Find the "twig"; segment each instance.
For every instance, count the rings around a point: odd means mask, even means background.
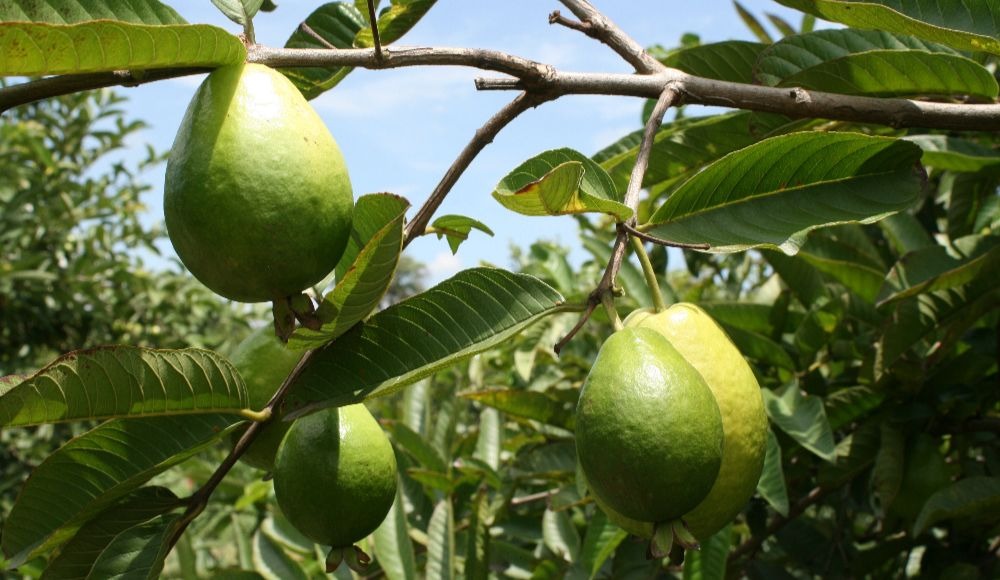
[[[548,490],[510,499],[510,506],[514,506],[514,507],[538,501],[547,499],[555,495],[559,490]]]
[[[561,350],[568,344],[583,327],[589,319],[596,308],[597,302],[590,300],[588,300],[587,308],[570,331],[554,345],[553,349],[557,356],[561,354]]]
[[[274,411],[283,401],[292,387],[314,356],[317,350],[311,350],[306,353],[287,376],[265,407],[264,412],[270,414],[270,420],[261,422],[252,422],[244,432],[230,452],[205,483],[187,499],[188,506],[178,523],[170,539],[168,549],[172,549],[190,523],[200,515],[207,505],[211,495],[264,427],[271,421],[278,420]]]
[[[583,33],[589,36],[594,37],[596,33],[592,24],[588,22],[583,22],[567,18],[562,15],[560,11],[556,10],[551,13],[549,17],[549,24],[557,24]]]
[[[634,67],[636,71],[642,74],[650,74],[665,71],[666,67],[654,58],[640,45],[613,22],[599,11],[586,0],[560,0],[584,25],[592,30],[586,34],[599,40],[608,46]]]
[[[404,248],[417,237],[423,234],[434,213],[444,200],[462,174],[476,157],[496,136],[501,130],[522,113],[557,96],[534,93],[522,93],[497,112],[480,128],[448,169],[431,194],[405,228]]]
[[[304,21],[299,24],[299,29],[327,48],[336,51],[337,47],[328,41],[308,25],[307,22]]]
[[[379,33],[375,8],[375,0],[367,0],[370,25],[372,31],[374,44],[376,60],[383,61],[383,53]]]
[[[633,237],[659,245],[663,246],[680,248],[684,249],[707,250],[712,247],[706,243],[690,243],[673,241],[657,237],[641,231],[626,223],[623,223],[618,226]]]

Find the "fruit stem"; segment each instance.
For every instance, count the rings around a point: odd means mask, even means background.
[[[660,289],[656,274],[649,257],[641,240],[634,236],[629,236],[633,248],[640,262],[647,286],[649,287],[655,311],[660,312],[667,310],[662,293]]]
[[[332,573],[337,570],[344,559],[345,553],[347,549],[339,547],[334,547],[329,552],[325,561],[325,571],[328,573]]]
[[[255,411],[251,409],[242,409],[239,411],[239,415],[254,422],[259,423],[269,421],[272,415],[272,411],[270,408],[266,408],[261,411]]]
[[[621,331],[624,327],[623,323],[618,313],[614,303],[614,297],[611,291],[602,293],[601,298],[601,302],[605,309],[615,331]]]
[[[650,540],[648,551],[651,558],[661,559],[668,556],[674,541],[674,532],[672,522],[664,522],[655,525],[653,536]]]
[[[371,557],[356,545],[347,547],[342,549],[343,559],[350,569],[362,575],[367,569],[371,562]]]

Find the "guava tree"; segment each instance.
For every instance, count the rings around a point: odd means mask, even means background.
[[[0,378],[0,426],[5,428],[89,420],[105,421],[48,456],[34,471],[5,519],[0,546],[7,568],[45,577],[157,576],[173,550],[169,573],[189,577],[234,567],[283,578],[319,574],[323,555],[289,525],[269,499],[269,484],[236,462],[271,424],[370,399],[396,444],[401,482],[395,505],[370,539],[374,573],[388,576],[643,577],[682,572],[687,577],[814,575],[988,577],[995,572],[1000,498],[997,435],[998,218],[1000,2],[779,0],[805,14],[799,29],[772,17],[783,38],[775,40],[754,17],[741,13],[760,40],[645,49],[585,0],[561,0],[571,16],[553,12],[549,22],[582,32],[619,54],[636,74],[574,73],[490,49],[393,46],[435,3],[429,0],[324,4],[278,48],[254,44],[253,17],[271,2],[219,0],[215,3],[245,30],[241,39],[213,26],[188,24],[162,2],[48,1],[0,5],[0,75],[44,77],[0,89],[0,110],[91,88],[147,83],[249,62],[281,70],[307,99],[331,89],[354,67],[471,66],[489,72],[476,87],[517,93],[469,141],[424,204],[408,217],[408,201],[385,193],[357,197],[349,240],[329,286],[273,301],[276,329],[299,358],[262,405],[253,405],[247,379],[221,353],[199,349],[151,349],[129,344],[69,352],[32,374]],[[701,542],[701,549],[651,559],[596,507],[577,473],[573,406],[599,345],[621,323],[618,310],[664,306],[666,302],[700,302],[753,364],[771,427],[757,496],[733,523]],[[474,216],[436,216],[437,209],[470,163],[519,113],[581,93],[650,100],[642,127],[591,157],[572,150],[525,151],[528,160],[500,178],[492,196],[505,208],[530,217],[576,215],[594,262],[575,273],[557,248],[536,244],[524,258],[524,273],[478,267],[376,312],[404,250],[418,235],[444,236],[455,251],[472,231],[489,229]],[[666,270],[664,246],[684,249],[688,275]],[[219,462],[195,456],[235,434],[238,440]],[[686,105],[716,105],[732,111],[692,117]],[[839,29],[812,31],[815,17],[843,24]],[[235,559],[211,539],[235,538]],[[181,482],[170,468],[192,458]],[[667,109],[685,111],[664,124]]]

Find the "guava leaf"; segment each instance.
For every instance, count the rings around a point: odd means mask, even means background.
[[[575,410],[542,392],[517,389],[487,389],[487,390],[467,392],[459,394],[464,398],[478,402],[483,405],[494,408],[516,417],[533,420],[567,429],[572,429],[575,421]]]
[[[392,0],[391,5],[379,13],[377,20],[381,43],[388,44],[399,39],[415,25],[435,4],[437,0]],[[374,38],[370,26],[366,26],[355,36],[354,44],[358,47],[374,47]]]
[[[836,430],[862,417],[878,407],[885,398],[884,394],[863,386],[843,388],[828,395],[824,398],[824,405],[831,429]]]
[[[914,143],[923,149],[922,161],[925,165],[951,171],[973,173],[989,168],[1000,166],[1000,155],[994,150],[969,140],[943,135],[914,135],[903,138]]]
[[[701,544],[700,550],[692,550],[685,553],[683,580],[725,580],[729,553],[732,542],[732,524],[727,524],[726,526],[711,536]]]
[[[131,23],[156,25],[185,24],[186,22],[174,9],[157,0],[91,0],[85,3],[78,0],[8,0],[0,4],[0,22],[22,21],[27,22],[41,22],[53,24],[70,24],[92,20],[112,20]]]
[[[170,550],[170,540],[179,527],[182,516],[178,514],[167,514],[156,517],[132,527],[117,535],[95,562],[90,578],[131,578],[153,580],[159,578],[166,558]]]
[[[622,201],[622,193],[617,190],[610,177],[598,164],[576,151],[564,148],[544,152],[522,163],[499,182],[492,195],[503,206],[518,213],[531,216],[560,215],[594,212],[611,214],[617,221],[625,221],[634,213]]]
[[[542,517],[542,533],[545,546],[559,558],[568,562],[576,561],[581,545],[581,541],[578,533],[567,511],[554,511],[550,508],[545,510]]]
[[[911,34],[961,50],[989,52],[1000,55],[1000,4],[988,1],[936,0],[776,0],[783,5],[852,27],[881,30],[899,34]]]
[[[409,526],[407,522],[401,490],[397,490],[397,495],[386,517],[373,534],[376,559],[389,578],[417,578],[416,561],[411,540],[409,536]]]
[[[627,532],[610,522],[604,512],[598,509],[590,519],[587,526],[582,546],[575,566],[582,569],[584,576],[590,578],[596,577],[600,569],[615,550],[628,536]]]
[[[246,57],[246,49],[238,39],[222,29],[207,25],[187,25],[155,26],[108,21],[96,21],[69,25],[17,22],[0,22],[0,76],[33,76],[101,72],[128,69],[174,68],[179,67],[214,67],[242,62]]]
[[[437,235],[438,239],[445,237],[453,254],[455,254],[462,243],[466,240],[473,229],[478,230],[492,237],[494,234],[490,228],[481,222],[470,217],[458,215],[449,215],[441,216],[433,221],[431,225],[432,231]]]
[[[112,544],[119,535],[136,526],[176,509],[182,505],[182,501],[167,488],[151,486],[138,489],[105,510],[81,527],[78,533],[60,549],[56,557],[49,562],[42,576],[42,580],[54,580],[89,577],[98,559]]]
[[[881,308],[903,299],[929,292],[934,292],[963,285],[983,276],[994,277],[1000,264],[1000,237],[973,235],[953,241],[951,252],[941,246],[930,247],[907,254],[896,263],[886,278],[878,296],[879,300],[877,305]]]
[[[958,52],[946,46],[926,41],[913,36],[892,34],[884,31],[851,29],[829,29],[785,38],[762,51],[755,72],[755,82],[770,86],[777,86],[784,80],[836,60],[856,54],[877,54],[887,51],[921,51],[929,54],[936,53],[958,56]]]
[[[383,310],[317,352],[287,399],[288,416],[293,417],[325,407],[360,401],[367,397],[388,394],[483,351],[503,343],[531,324],[549,315],[579,308],[564,305],[562,297],[550,287],[533,277],[490,268],[474,268],[462,272],[427,291]]]
[[[404,424],[396,421],[384,420],[381,425],[390,433],[397,444],[401,449],[412,456],[420,466],[437,472],[444,473],[448,470],[447,462],[435,448],[418,433],[414,431]]]
[[[821,272],[834,279],[869,302],[874,302],[885,277],[885,266],[871,263],[857,245],[853,244],[851,239],[839,239],[833,236],[815,235],[824,233],[821,229],[809,237],[797,257],[802,258]]]
[[[323,325],[317,330],[299,327],[288,341],[289,349],[317,348],[335,339],[369,315],[378,305],[391,283],[402,249],[405,215],[410,203],[400,197],[389,194],[373,194],[360,197],[355,207],[351,233],[346,250],[337,269],[337,283],[333,290],[327,293],[315,313]]]
[[[297,580],[308,580],[309,576],[295,560],[285,553],[281,546],[269,538],[262,530],[258,530],[253,536],[252,545],[252,557],[255,569],[266,578]]]
[[[432,513],[428,528],[427,560],[426,571],[427,577],[444,580],[450,580],[454,577],[455,559],[454,517],[451,497],[446,497],[437,503]]]
[[[765,406],[768,416],[774,424],[808,450],[827,461],[833,461],[835,457],[835,447],[832,433],[825,412],[821,398],[803,393],[795,382],[785,387],[782,393],[778,394],[769,389],[762,389]]]
[[[876,500],[877,512],[884,518],[900,490],[903,481],[905,448],[905,439],[903,433],[887,424],[883,424],[881,428],[880,447],[875,459],[871,477],[872,497]]]
[[[918,536],[935,524],[943,520],[960,518],[989,523],[996,522],[1000,515],[1000,477],[975,476],[960,480],[936,492],[928,498],[914,524],[913,537]]]
[[[14,567],[65,542],[93,517],[156,475],[213,445],[235,427],[233,417],[217,414],[178,416],[108,421],[63,445],[37,466],[23,487],[4,525],[0,548]]]
[[[807,232],[818,227],[857,222],[872,223],[914,203],[922,188],[925,176],[919,165],[920,148],[901,140],[847,133],[823,133],[807,132],[774,137],[727,155],[688,180],[654,213],[643,229],[654,235],[679,242],[710,244],[710,252],[733,252],[755,247],[777,247],[789,254],[796,253]]]
[[[203,349],[159,350],[128,346],[108,346],[72,352],[60,357],[16,386],[9,388],[0,398],[0,428],[77,420],[176,414],[238,412],[248,407],[249,398],[244,382],[230,362],[217,353]]]
[[[368,21],[366,3],[330,2],[319,7],[306,18],[305,26],[323,39],[323,43],[299,26],[286,43],[285,48],[329,48],[329,44],[337,48],[368,47],[373,46],[372,35]],[[395,0],[389,9],[383,11],[378,20],[380,39],[383,45],[394,42],[404,35],[433,5],[436,0]],[[337,85],[354,68],[350,67],[303,67],[281,69],[309,100]]]
[[[736,40],[712,43],[679,49],[671,52],[658,59],[664,65],[681,70],[693,75],[719,80],[750,84],[754,82],[753,71],[759,55],[768,45],[761,43]]]
[[[781,449],[777,439],[772,430],[768,428],[768,436],[765,459],[762,473],[756,487],[757,491],[777,513],[787,517],[789,509],[789,500],[783,470]]]
[[[212,0],[213,4],[228,18],[241,26],[252,20],[262,5],[263,0]]]

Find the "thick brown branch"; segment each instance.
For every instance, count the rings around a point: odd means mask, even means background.
[[[642,74],[651,74],[664,71],[666,67],[646,52],[644,48],[640,45],[613,22],[594,7],[586,0],[560,0],[581,22],[588,30],[588,35],[597,39],[608,46],[634,67],[636,71]]]
[[[406,227],[404,242],[404,247],[424,233],[433,215],[460,177],[479,153],[491,142],[501,130],[522,113],[556,96],[533,93],[522,93],[494,115],[480,128],[448,169],[434,190]]]

